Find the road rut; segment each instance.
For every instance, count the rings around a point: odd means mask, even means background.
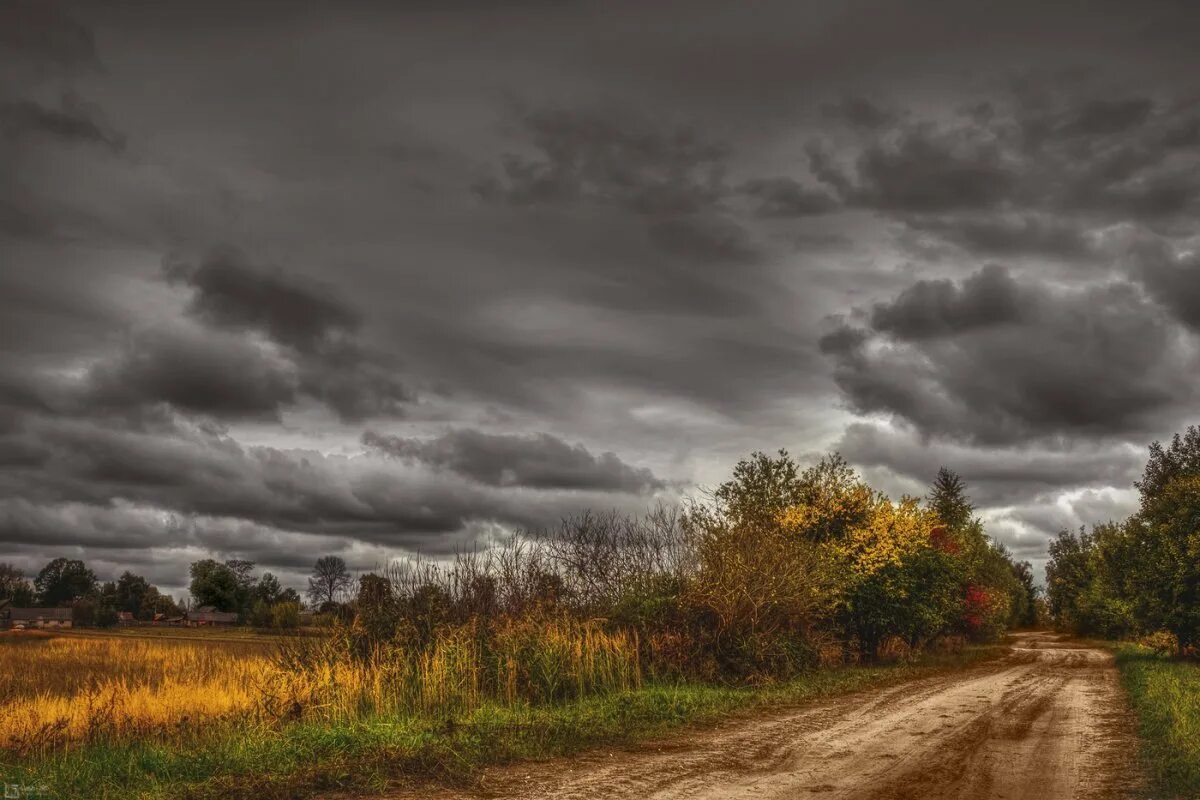
[[[631,751],[595,752],[576,757],[488,770],[473,791],[424,790],[418,796],[444,800],[472,798],[682,800],[817,798],[892,800],[941,800],[949,798],[1063,799],[1124,797],[1136,786],[1135,741],[1131,719],[1108,652],[1048,633],[1016,634],[1007,657],[965,670],[938,675],[882,690],[854,694],[813,706],[735,721]]]

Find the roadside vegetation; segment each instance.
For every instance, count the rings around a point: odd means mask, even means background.
[[[1120,641],[1116,661],[1140,724],[1145,765],[1152,780],[1152,796],[1200,797],[1200,428],[1192,426],[1165,446],[1153,443],[1141,480],[1135,483],[1140,495],[1139,510],[1127,520],[1102,523],[1090,531],[1062,532],[1052,544],[1046,571],[1048,610],[1058,626],[1074,633]]]
[[[1117,649],[1117,662],[1124,685],[1139,719],[1144,758],[1152,784],[1151,797],[1194,798],[1200,795],[1200,668],[1193,662],[1185,661],[1143,645],[1125,644]]]
[[[758,703],[787,702],[911,676],[936,665],[971,660],[1008,628],[1036,621],[1036,597],[1028,564],[1016,563],[986,536],[957,477],[943,469],[926,498],[891,499],[871,488],[837,455],[803,470],[782,450],[776,457],[758,453],[738,464],[729,482],[680,510],[660,509],[641,518],[589,513],[565,521],[557,530],[524,535],[443,563],[403,561],[350,583],[336,559],[315,572],[309,593],[334,624],[324,636],[280,638],[266,653],[224,644],[212,653],[192,642],[124,642],[106,655],[104,642],[77,637],[0,643],[34,671],[77,669],[83,675],[114,658],[114,668],[82,686],[33,687],[15,680],[5,699],[21,708],[2,747],[0,772],[47,785],[54,797],[294,796],[306,787],[360,786],[405,772],[463,776],[484,763],[569,752],[592,744],[629,741]],[[250,592],[250,580],[228,581],[239,567],[199,561],[191,576],[212,592]],[[144,667],[121,666],[121,658],[142,659]]]

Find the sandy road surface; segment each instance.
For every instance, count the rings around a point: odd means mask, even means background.
[[[392,797],[477,798],[689,800],[815,798],[929,799],[953,798],[1030,800],[1123,797],[1135,781],[1134,744],[1131,724],[1109,653],[1045,633],[1028,633],[1015,636],[1010,654],[1001,660],[875,692],[860,693],[802,709],[731,722],[719,728],[688,734],[642,749],[599,753],[489,771],[474,792],[430,791]]]

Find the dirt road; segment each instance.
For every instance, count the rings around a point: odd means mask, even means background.
[[[815,798],[932,799],[952,798],[1030,800],[1121,797],[1133,786],[1135,741],[1110,654],[1051,634],[1031,633],[1014,636],[1011,653],[1002,660],[872,693],[860,693],[815,706],[727,724],[633,751],[600,752],[573,758],[488,771],[478,789],[469,793],[423,791],[420,797],[469,798],[683,800]]]

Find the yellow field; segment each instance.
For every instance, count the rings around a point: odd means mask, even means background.
[[[392,645],[353,655],[336,634],[283,640],[217,631],[139,634],[135,631],[0,635],[0,751],[40,755],[81,743],[136,739],[180,742],[219,723],[276,726],[298,718],[357,719],[378,713],[438,714],[475,708],[484,703],[551,702],[608,691],[634,688],[641,683],[636,641],[624,633],[609,633],[592,623],[547,621],[501,625],[484,648],[474,625],[445,628],[430,647],[416,652]]]
[[[218,719],[242,715],[253,710],[261,693],[257,690],[271,668],[268,652],[271,640],[182,637],[141,638],[136,636],[62,635],[9,635],[0,636],[0,748],[24,753],[43,752],[69,743],[126,736],[161,736],[181,733],[187,728]]]

